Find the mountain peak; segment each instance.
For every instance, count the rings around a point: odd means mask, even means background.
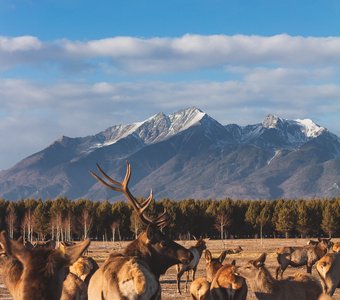
[[[184,130],[198,123],[206,114],[199,109],[195,107],[192,107],[185,109],[169,115],[169,117],[172,123],[172,131],[177,132]]]
[[[263,119],[262,126],[265,128],[275,128],[279,127],[282,123],[282,119],[275,115],[271,114],[269,114],[269,116],[268,114],[264,120]]]

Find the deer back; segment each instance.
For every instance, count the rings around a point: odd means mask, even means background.
[[[192,299],[197,300],[209,300],[211,299],[210,294],[210,284],[207,280],[206,278],[202,277],[200,278],[198,278],[193,281],[190,286],[190,294]]]
[[[118,253],[116,254],[111,254],[109,258],[104,263],[94,274],[90,280],[88,298],[89,300],[94,299],[158,299],[160,296],[160,285],[158,280],[150,269],[148,265],[142,260],[132,256],[127,256]]]

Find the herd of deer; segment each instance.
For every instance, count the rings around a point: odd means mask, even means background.
[[[247,298],[248,284],[257,299],[269,300],[273,299],[306,300],[329,299],[340,286],[340,243],[332,244],[329,239],[320,239],[302,247],[283,247],[276,250],[279,266],[276,271],[276,279],[272,276],[265,265],[266,253],[242,266],[236,266],[235,261],[228,264],[222,264],[227,254],[240,252],[243,248],[225,250],[215,259],[206,247],[206,240],[200,238],[194,246],[188,249],[173,241],[163,232],[163,228],[169,224],[170,218],[166,211],[153,219],[144,213],[152,201],[152,192],[146,200],[139,202],[131,193],[128,187],[131,174],[131,165],[127,162],[127,169],[124,180],[120,182],[114,180],[97,165],[102,177],[93,172],[90,172],[101,184],[125,195],[142,222],[146,225],[146,229],[121,252],[113,252],[100,267],[95,261],[83,254],[91,244],[89,239],[74,245],[62,243],[57,247],[53,244],[24,244],[22,240],[11,240],[3,230],[0,235],[0,270],[5,284],[14,300],[60,300],[101,300],[106,299],[129,300],[135,299],[144,300],[161,299],[160,276],[172,266],[177,265],[177,291],[181,295],[180,283],[182,274],[187,273],[186,290],[190,271],[192,271],[192,282],[190,286],[191,299],[227,299],[242,300]],[[308,274],[300,273],[293,277],[283,279],[283,274],[288,265],[295,267],[306,265]],[[206,277],[195,279],[196,270],[203,251],[206,263]],[[320,282],[310,274],[315,263],[317,271],[320,276]]]

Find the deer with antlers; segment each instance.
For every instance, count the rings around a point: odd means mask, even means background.
[[[187,249],[171,240],[166,234],[162,233],[161,228],[165,227],[170,221],[169,215],[165,211],[156,218],[151,218],[144,213],[152,201],[152,191],[146,200],[140,203],[136,199],[131,193],[128,187],[131,174],[131,166],[127,161],[127,168],[125,177],[123,181],[119,182],[113,179],[103,171],[101,167],[97,164],[98,171],[102,174],[103,178],[91,171],[91,174],[103,185],[113,190],[124,194],[130,204],[141,220],[147,227],[138,237],[138,238],[129,244],[122,253],[111,253],[109,257],[99,269],[95,273],[92,277],[89,284],[88,295],[88,300],[118,299],[116,300],[138,299],[142,300],[161,299],[161,289],[159,281],[160,275],[165,273],[168,268],[178,263],[187,264],[193,259],[192,253]]]

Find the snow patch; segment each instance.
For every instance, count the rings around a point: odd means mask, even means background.
[[[276,150],[274,155],[269,161],[268,159],[267,165],[269,165],[273,159],[275,159],[281,152],[281,150]]]
[[[316,124],[310,119],[296,119],[295,121],[301,126],[304,133],[307,137],[311,137],[312,138],[319,136],[320,134],[326,130],[325,128],[320,126]]]

